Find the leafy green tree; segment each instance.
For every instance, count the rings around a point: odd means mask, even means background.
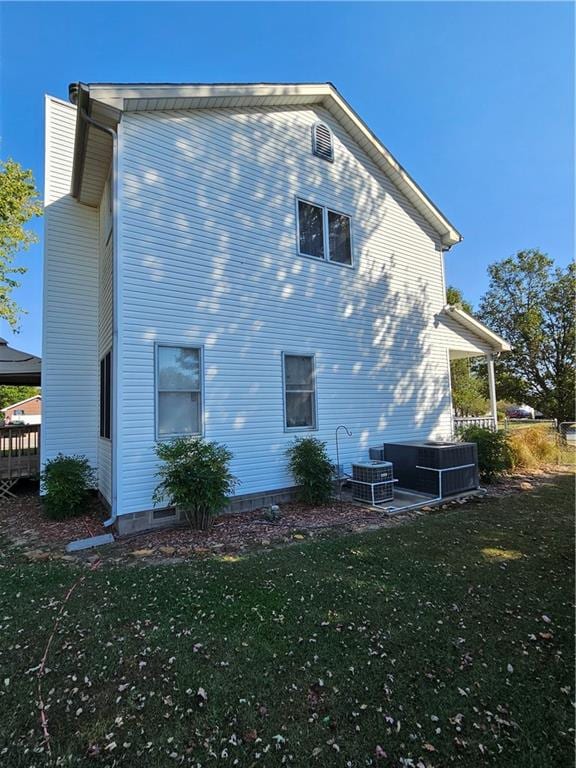
[[[496,367],[498,389],[501,396],[514,402],[525,402],[550,417],[563,421],[575,421],[575,350],[576,342],[575,321],[576,269],[573,263],[565,269],[555,268],[552,258],[537,249],[523,250],[489,267],[490,287],[481,302],[479,317],[485,324],[508,340],[513,349],[498,360]]]
[[[22,311],[12,296],[12,291],[21,285],[15,277],[26,272],[26,267],[14,265],[15,257],[20,250],[26,249],[37,240],[37,236],[24,227],[32,218],[42,215],[42,208],[31,171],[23,169],[17,162],[10,159],[6,161],[0,161],[0,318],[6,320],[12,329],[17,329],[19,315]]]
[[[468,314],[473,315],[473,307],[469,302],[465,300],[461,291],[457,288],[453,286],[448,286],[446,290],[446,297],[447,303],[453,306],[456,306],[468,313]]]
[[[464,358],[450,361],[452,400],[454,409],[458,416],[477,416],[485,414],[489,408],[485,393],[485,387],[483,381],[478,377],[477,373],[471,366],[470,359]],[[457,306],[470,314],[474,313],[471,304],[464,299],[461,291],[453,286],[448,286],[446,292],[447,303]]]
[[[0,385],[0,409],[4,408],[13,404],[30,398],[40,393],[40,388],[35,386]]]

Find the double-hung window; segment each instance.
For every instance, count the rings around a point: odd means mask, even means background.
[[[323,259],[348,266],[352,265],[351,217],[347,215],[300,199],[297,202],[298,230],[298,254]]]
[[[316,395],[314,355],[307,355],[283,354],[285,410],[285,429],[316,429]]]
[[[156,431],[158,439],[180,436],[202,435],[202,352],[201,348],[160,345],[156,347],[156,399]]]

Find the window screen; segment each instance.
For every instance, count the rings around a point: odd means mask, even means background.
[[[351,217],[328,210],[328,228],[329,250],[329,260],[335,262],[348,265],[352,265],[352,259],[350,229],[350,218]]]
[[[302,254],[319,258],[324,258],[323,210],[321,207],[310,204],[302,201],[298,201],[299,239],[299,252]]]
[[[199,435],[202,431],[201,357],[201,351],[197,348],[166,346],[158,346],[157,352],[157,438],[174,436]]]
[[[314,357],[309,355],[284,355],[285,416],[285,428],[303,428],[314,429],[316,424],[315,384]]]

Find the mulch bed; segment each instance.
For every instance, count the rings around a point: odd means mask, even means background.
[[[91,502],[85,514],[80,516],[61,521],[51,520],[46,517],[37,489],[27,485],[20,489],[16,488],[16,498],[0,500],[0,534],[15,544],[62,547],[72,540],[98,535],[107,532],[101,523],[108,516],[99,501],[95,497]]]
[[[263,518],[263,509],[245,513],[223,515],[215,519],[210,531],[195,531],[187,527],[167,529],[138,534],[132,537],[119,540],[116,546],[125,551],[130,550],[143,551],[160,548],[177,550],[173,554],[201,553],[207,551],[237,552],[256,547],[301,540],[308,537],[318,536],[337,531],[354,532],[398,524],[407,520],[409,514],[392,517],[383,512],[344,502],[328,506],[316,507],[293,503],[280,505],[281,518],[273,523]],[[412,518],[417,513],[411,513]]]
[[[109,515],[95,497],[85,515],[63,521],[51,521],[46,518],[36,489],[24,487],[14,499],[0,501],[0,533],[10,544],[24,548],[24,555],[34,559],[62,558],[75,561],[91,560],[99,556],[110,562],[154,562],[217,554],[221,556],[300,541],[306,538],[361,531],[404,524],[420,516],[465,503],[463,500],[447,502],[440,507],[409,511],[391,516],[381,511],[343,501],[328,506],[316,507],[293,503],[281,505],[281,518],[273,522],[265,519],[262,510],[246,513],[223,515],[216,518],[210,531],[191,530],[186,526],[146,532],[123,538],[104,548],[83,550],[72,555],[65,555],[65,545],[71,541],[110,532],[101,523]],[[551,467],[538,471],[509,475],[488,488],[488,497],[501,496],[534,490],[551,475],[566,470],[559,467]]]

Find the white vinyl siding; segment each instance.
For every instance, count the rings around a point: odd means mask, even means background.
[[[98,313],[99,234],[98,211],[78,204],[70,195],[70,188],[76,119],[76,107],[47,96],[46,103],[46,157],[45,180],[43,338],[42,371],[43,416],[41,453],[43,463],[59,453],[85,455],[94,468],[98,465],[99,397]]]
[[[121,411],[119,513],[151,509],[157,462],[155,454],[155,345],[204,346],[204,431],[206,438],[227,444],[233,453],[232,471],[242,481],[237,493],[245,494],[292,486],[284,452],[294,436],[285,430],[281,356],[286,351],[315,354],[318,437],[327,443],[329,455],[334,457],[334,430],[345,423],[354,435],[341,443],[341,461],[366,460],[369,447],[387,440],[449,436],[451,429],[447,346],[438,333],[436,319],[445,302],[439,236],[323,108],[288,108],[125,113],[119,128],[121,140],[121,349]],[[347,212],[353,223],[354,270],[338,268],[323,259],[295,258],[296,198],[321,202],[328,210]],[[319,162],[302,137],[320,119],[333,130],[334,163]]]

